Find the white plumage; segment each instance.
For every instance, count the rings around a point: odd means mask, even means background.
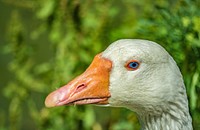
[[[111,96],[109,100],[110,106],[116,106],[125,107],[137,113],[139,117],[142,124],[144,130],[192,130],[192,121],[189,113],[188,104],[185,88],[183,81],[182,76],[175,62],[171,56],[165,51],[165,49],[156,43],[150,41],[144,40],[138,40],[126,39],[117,41],[110,45],[103,53],[103,57],[110,59],[112,61],[113,65],[110,77],[110,90]],[[134,71],[128,71],[124,68],[124,64],[128,61],[133,59],[141,62],[140,67]]]

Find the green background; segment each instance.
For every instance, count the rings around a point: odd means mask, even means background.
[[[123,108],[114,108],[98,107],[90,105],[82,106],[66,106],[48,109],[44,105],[44,100],[48,93],[65,84],[73,78],[83,72],[90,63],[95,55],[103,50],[111,43],[119,39],[126,38],[138,38],[151,40],[160,44],[173,56],[181,70],[185,83],[189,100],[190,111],[193,119],[193,125],[195,130],[200,130],[200,45],[200,0],[122,0],[55,0],[0,0],[0,98],[0,130],[107,130],[138,130],[140,126],[135,113]]]

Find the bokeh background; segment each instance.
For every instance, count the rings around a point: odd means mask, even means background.
[[[48,93],[65,84],[73,78],[83,72],[90,63],[95,55],[103,50],[111,43],[116,40],[123,38],[140,38],[154,41],[162,45],[175,59],[183,74],[189,100],[190,111],[193,119],[193,125],[195,130],[200,130],[200,46],[200,0],[194,0],[115,0],[19,0],[0,0],[0,130],[139,130],[140,126],[135,113],[123,108],[114,108],[98,107],[90,105],[84,106],[66,106],[48,109],[44,105],[44,100]]]

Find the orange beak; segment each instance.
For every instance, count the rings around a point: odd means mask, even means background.
[[[84,73],[77,77],[66,85],[56,90],[48,95],[45,101],[46,108],[47,107],[51,107],[58,106],[75,104],[79,105],[86,104],[108,104],[108,98],[110,97],[109,88],[109,77],[112,66],[112,64],[110,60],[101,57],[101,54],[97,54],[99,55],[96,55],[93,61],[86,71]]]

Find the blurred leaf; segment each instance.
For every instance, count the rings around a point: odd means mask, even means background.
[[[195,18],[194,16],[192,20],[194,25],[193,29],[199,33],[200,33],[200,21],[199,23],[200,19],[200,16],[196,16]]]
[[[190,92],[191,98],[191,103],[190,101],[191,105],[190,103],[191,109],[195,109],[196,108],[197,98],[196,88],[199,80],[199,73],[197,72],[195,72],[192,78],[191,88]]]
[[[54,10],[55,6],[55,1],[53,0],[42,0],[40,1],[39,1],[41,5],[43,5],[41,9],[40,7],[40,9],[37,13],[37,15],[38,17],[43,19],[46,18],[51,15]]]

